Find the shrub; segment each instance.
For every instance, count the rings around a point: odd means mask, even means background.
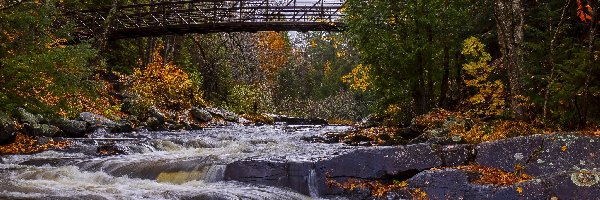
[[[148,64],[144,69],[136,69],[132,75],[125,80],[131,85],[130,92],[134,93],[133,95],[138,97],[135,103],[149,106],[152,105],[164,110],[169,110],[178,111],[188,109],[194,106],[202,106],[205,104],[200,87],[200,83],[192,80],[196,80],[200,79],[198,74],[188,73],[172,63],[165,63],[159,53],[163,46],[159,45],[156,49],[153,55],[153,61]]]

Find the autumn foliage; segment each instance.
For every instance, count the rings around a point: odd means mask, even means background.
[[[472,37],[464,41],[464,46],[462,50],[462,54],[470,58],[471,62],[463,64],[463,69],[470,77],[464,80],[465,84],[476,91],[474,95],[467,99],[470,109],[467,113],[480,116],[495,116],[503,114],[505,109],[504,86],[500,80],[494,80],[490,77],[494,71],[495,67],[487,63],[491,61],[491,55],[485,51],[485,45],[476,38]]]
[[[139,96],[142,104],[153,105],[163,109],[182,110],[197,105],[202,105],[205,103],[202,97],[202,92],[197,82],[193,81],[195,75],[191,75],[172,63],[164,63],[160,51],[163,46],[158,46],[153,55],[153,61],[142,69],[136,69],[132,76],[126,77],[127,81],[131,83],[131,91]]]
[[[0,146],[0,155],[5,154],[30,154],[39,152],[51,149],[63,149],[67,147],[70,143],[67,141],[54,141],[52,140],[46,143],[42,144],[38,143],[38,141],[32,137],[24,135],[25,134],[17,134],[14,142],[10,144],[6,145]]]

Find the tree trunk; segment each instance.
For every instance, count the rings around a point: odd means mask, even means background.
[[[514,118],[522,118],[524,113],[521,101],[523,97],[523,88],[521,81],[523,74],[522,63],[523,65],[523,52],[522,48],[524,36],[523,28],[524,24],[524,10],[522,0],[495,0],[495,15],[496,19],[499,45],[502,56],[501,60],[502,67],[506,69],[508,73],[510,91],[511,113]]]
[[[449,78],[450,58],[450,54],[448,45],[444,45],[444,55],[443,74],[441,84],[440,95],[440,99],[439,106],[442,108],[447,108],[448,103],[447,102],[447,94],[449,87]]]
[[[580,117],[579,125],[581,129],[587,126],[587,118],[589,110],[590,90],[590,85],[592,73],[595,65],[594,44],[596,33],[597,26],[598,22],[597,10],[597,6],[594,1],[588,1],[588,3],[592,8],[591,14],[592,18],[589,25],[590,26],[588,34],[589,34],[588,43],[588,65],[586,71],[586,75],[584,85],[584,90],[582,106]]]

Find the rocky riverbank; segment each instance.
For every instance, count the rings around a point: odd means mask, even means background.
[[[196,130],[206,127],[210,127],[241,124],[246,125],[259,125],[276,123],[297,124],[302,125],[327,124],[327,120],[317,119],[307,119],[276,115],[267,114],[253,115],[239,115],[235,113],[224,109],[216,108],[201,108],[195,107],[188,110],[185,113],[186,118],[182,120],[168,115],[151,106],[148,111],[148,115],[141,119],[133,115],[128,116],[117,120],[112,120],[104,116],[98,114],[87,112],[82,112],[75,118],[71,119],[57,118],[51,119],[39,114],[33,114],[21,108],[16,109],[16,113],[12,116],[0,112],[0,144],[8,144],[14,141],[17,133],[19,133],[36,138],[50,138],[57,137],[76,138],[87,137],[95,132],[122,133],[154,131],[163,131]]]
[[[600,196],[600,161],[599,156],[600,138],[564,133],[521,137],[473,145],[466,144],[442,145],[427,143],[390,147],[376,147],[354,151],[325,160],[316,162],[272,162],[250,159],[233,163],[227,166],[225,173],[225,179],[283,187],[288,187],[304,194],[315,193],[322,197],[344,196],[350,199],[368,199],[373,197],[374,188],[357,187],[360,181],[377,181],[390,184],[405,182],[401,188],[390,190],[378,198],[387,199],[408,198],[413,199],[425,194],[430,199],[593,199]],[[486,174],[460,166],[468,165],[496,169],[519,176],[526,176],[530,178],[512,183],[496,184],[486,184],[476,181]],[[343,182],[359,180],[353,188],[342,188]],[[316,190],[311,191],[311,184],[315,184]],[[504,177],[494,177],[500,179]]]

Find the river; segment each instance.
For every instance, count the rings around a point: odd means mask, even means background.
[[[39,154],[2,156],[0,167],[0,199],[319,199],[319,195],[314,170],[303,177],[309,192],[299,192],[289,188],[264,185],[245,181],[234,180],[224,177],[227,166],[233,162],[245,160],[277,162],[313,162],[330,158],[360,148],[341,144],[308,143],[302,140],[303,137],[317,136],[332,132],[342,132],[351,128],[344,126],[296,126],[280,124],[261,126],[231,126],[207,128],[202,130],[171,132],[112,133],[96,132],[90,138],[70,139],[72,143],[71,148],[60,151],[46,151]]]

